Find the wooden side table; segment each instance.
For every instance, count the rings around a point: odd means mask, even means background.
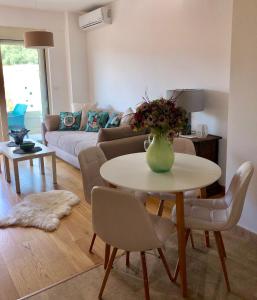
[[[214,135],[209,134],[207,137],[203,138],[190,138],[190,139],[194,144],[196,152],[196,155],[210,160],[218,164],[219,143],[219,140],[223,138],[222,137]],[[223,188],[218,182],[218,181],[207,187],[206,188],[206,196],[208,197],[216,195],[222,192],[224,192],[224,188]]]
[[[14,148],[10,147],[7,146],[7,142],[1,142],[0,145],[0,151],[2,154],[4,158],[4,168],[6,181],[10,183],[11,181],[9,162],[10,159],[13,163],[14,177],[15,179],[16,191],[19,195],[20,191],[20,182],[19,177],[18,162],[21,161],[29,160],[31,165],[33,165],[32,160],[36,158],[40,158],[40,164],[41,174],[43,175],[45,174],[44,165],[44,157],[49,156],[53,157],[52,158],[52,165],[53,179],[53,183],[56,184],[57,183],[56,166],[56,156],[55,151],[54,151],[43,145],[38,143],[37,142],[35,146],[41,147],[42,149],[41,151],[34,153],[18,154],[14,154],[13,152]]]

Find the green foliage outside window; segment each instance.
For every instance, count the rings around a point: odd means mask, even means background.
[[[8,45],[1,45],[1,49],[2,61],[3,65],[28,64],[38,64],[38,54],[36,49],[28,49],[21,45],[10,45],[6,44]]]
[[[7,109],[8,112],[13,111],[13,110],[15,106],[11,99],[7,99],[6,101],[6,105]]]

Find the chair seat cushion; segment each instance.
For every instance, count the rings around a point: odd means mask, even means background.
[[[227,221],[228,216],[228,212],[226,203],[223,198],[221,199],[185,199],[184,207],[185,223],[185,227],[187,228],[203,230],[222,230],[222,229]],[[174,207],[172,211],[172,216],[171,218],[174,223],[176,223],[176,207]]]
[[[154,193],[152,192],[148,194],[150,195],[157,198],[161,200],[175,201],[176,199],[176,194],[174,193]],[[184,198],[190,199],[188,198],[194,198],[194,199],[200,196],[200,191],[198,188],[197,190],[193,190],[187,191],[184,192]]]
[[[194,199],[200,196],[200,191],[198,188],[197,190],[193,190],[185,191],[184,193],[184,197],[185,199],[189,199],[194,198]],[[176,200],[176,194],[166,193],[160,193],[160,199],[163,200]]]

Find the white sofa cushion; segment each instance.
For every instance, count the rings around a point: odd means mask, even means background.
[[[75,156],[78,156],[79,152],[82,150],[96,145],[98,137],[98,133],[93,132],[77,131],[52,131],[50,132],[46,132],[45,138],[48,144],[50,144],[63,150]]]

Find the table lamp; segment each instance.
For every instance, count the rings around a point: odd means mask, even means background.
[[[179,106],[183,108],[187,111],[188,115],[188,122],[186,126],[185,125],[185,130],[181,133],[189,135],[191,134],[191,114],[192,112],[196,112],[203,111],[205,107],[205,101],[204,90],[192,89],[177,89],[175,90],[167,90],[166,94],[166,98],[169,99],[176,100],[177,104],[177,106]]]

